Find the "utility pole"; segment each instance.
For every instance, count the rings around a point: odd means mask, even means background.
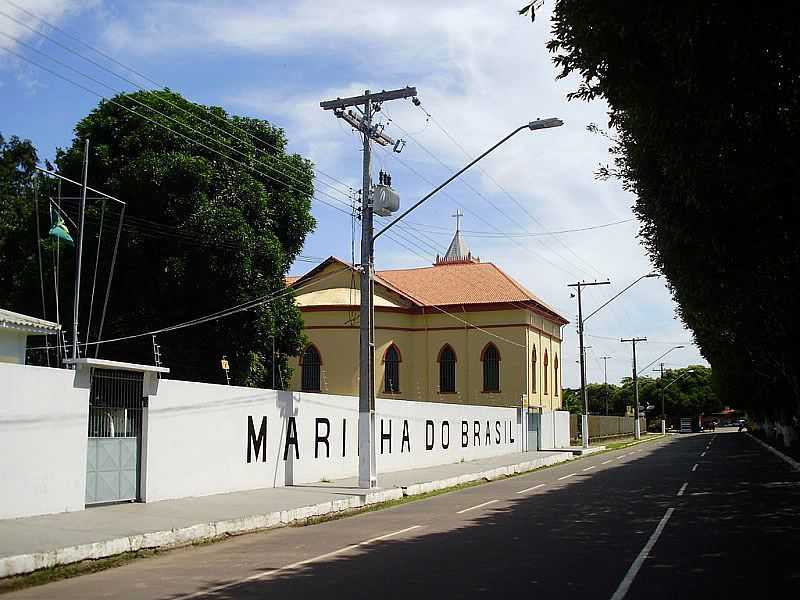
[[[608,393],[607,372],[607,360],[614,358],[610,356],[602,356],[604,363],[604,380],[605,402],[605,415],[608,416]]]
[[[589,448],[588,423],[588,414],[589,410],[588,403],[588,395],[586,387],[585,360],[584,337],[584,322],[582,310],[582,300],[581,291],[583,286],[603,285],[610,284],[610,280],[601,282],[579,282],[572,284],[568,284],[568,287],[577,287],[578,316],[579,352],[580,357],[581,393],[584,406],[584,412],[581,423],[582,427],[583,448]]]
[[[73,314],[72,359],[78,359],[78,326],[81,278],[82,251],[83,247],[84,235],[85,210],[87,194],[89,139],[85,140],[83,173],[80,206],[78,239],[78,243],[75,273],[75,284]]]
[[[359,450],[359,488],[377,488],[375,444],[374,336],[374,306],[373,302],[374,274],[373,254],[374,244],[373,209],[371,187],[371,141],[384,145],[394,144],[393,140],[372,126],[373,114],[380,110],[380,105],[386,101],[417,96],[416,88],[408,87],[401,89],[372,93],[367,89],[363,95],[321,102],[319,106],[325,110],[333,110],[336,116],[345,120],[362,134],[363,146],[361,222],[360,305],[360,346],[358,442]],[[344,112],[347,107],[354,107],[360,112],[360,116],[352,111]]]
[[[665,410],[664,384],[664,369],[665,363],[661,361],[660,366],[660,370],[659,387],[661,403],[661,425],[662,435],[665,435],[666,431]]]
[[[635,337],[627,339],[620,339],[622,343],[631,342],[632,344],[633,358],[633,369],[634,399],[634,429],[635,439],[640,439],[641,435],[639,419],[639,402],[636,357],[636,343],[642,341],[647,341],[647,337],[642,337],[638,338]]]

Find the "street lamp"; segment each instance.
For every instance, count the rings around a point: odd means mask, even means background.
[[[584,412],[581,423],[582,428],[583,448],[589,448],[588,421],[588,394],[586,388],[586,382],[584,364],[584,325],[586,321],[641,280],[647,278],[658,277],[657,273],[648,273],[638,278],[587,316],[584,318],[582,312],[582,298],[581,293],[582,287],[589,286],[610,284],[610,281],[596,282],[579,282],[572,284],[568,284],[568,287],[577,287],[578,316],[579,352],[581,363],[580,374],[581,372],[581,395],[583,399],[584,408]]]
[[[400,90],[377,95],[366,93],[361,97],[322,103],[323,108],[332,109],[345,104],[364,104],[363,118],[358,125],[363,134],[363,161],[362,246],[360,288],[360,335],[359,436],[359,486],[363,488],[377,487],[377,477],[375,465],[374,386],[374,249],[375,240],[468,169],[518,133],[526,129],[533,131],[563,126],[563,120],[556,118],[537,119],[518,127],[451,176],[399,215],[376,233],[373,228],[373,200],[371,192],[370,159],[370,139],[375,133],[372,126],[373,100],[389,99],[412,92]]]
[[[651,366],[671,352],[677,349],[681,349],[686,347],[683,345],[679,345],[671,348],[665,352],[643,368],[642,367],[642,371],[644,371]],[[662,394],[662,413],[661,426],[662,434],[666,433],[665,417],[663,397],[663,392]],[[660,370],[661,372],[661,376],[663,379],[663,369],[664,365],[662,361]],[[637,386],[638,384],[638,380],[636,380]]]
[[[662,412],[662,434],[666,434],[665,421],[665,398],[664,391],[678,381],[682,379],[691,373],[695,373],[695,369],[690,368],[681,375],[673,380],[667,385],[660,389]],[[663,364],[662,362],[661,375],[662,380],[663,378]]]

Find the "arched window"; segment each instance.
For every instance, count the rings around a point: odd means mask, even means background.
[[[499,351],[493,343],[488,343],[483,351],[481,357],[483,364],[483,392],[500,392],[500,387],[499,376],[500,356]]]
[[[455,352],[449,344],[445,344],[441,349],[438,356],[439,370],[439,393],[456,393],[456,364],[457,358]]]
[[[560,383],[558,372],[559,366],[559,362],[557,354],[554,354],[554,375],[553,392],[554,396],[558,396],[559,390],[559,381]]]
[[[532,354],[532,392],[535,393],[537,384],[537,357],[536,348],[534,344]]]
[[[543,393],[548,395],[548,381],[547,372],[549,360],[548,359],[548,353],[546,349],[545,351],[543,361]]]
[[[304,351],[301,357],[300,362],[302,370],[302,391],[316,392],[320,391],[321,373],[321,357],[317,348],[312,343]]]
[[[396,393],[400,392],[400,376],[399,371],[400,367],[401,357],[399,350],[393,342],[387,349],[384,355],[384,393]]]

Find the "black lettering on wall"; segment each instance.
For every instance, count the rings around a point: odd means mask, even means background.
[[[469,425],[467,421],[462,421],[462,447],[468,447]]]
[[[487,420],[486,424],[485,445],[487,446],[491,444],[491,437],[490,424],[488,420]]]
[[[431,420],[426,420],[425,447],[427,451],[432,450],[434,445],[434,422]]]
[[[299,459],[299,447],[295,417],[288,417],[288,421],[287,432],[284,451],[283,460],[286,461],[288,456],[290,444],[294,446],[295,459]]]
[[[501,440],[500,423],[500,421],[496,421],[496,444],[500,444]]]
[[[258,435],[256,436],[254,424],[252,416],[248,416],[248,431],[247,454],[247,463],[252,463],[252,452],[254,452],[256,463],[260,452],[262,455],[262,462],[266,462],[266,448],[267,426],[267,417],[263,415]]]
[[[324,443],[326,450],[326,458],[330,457],[330,448],[328,439],[330,434],[330,421],[326,418],[316,418],[315,427],[315,458],[318,458],[319,443]],[[324,436],[320,436],[320,425],[325,425],[325,432]]]
[[[385,420],[381,419],[381,454],[385,453],[384,452],[384,440],[388,440],[388,452],[391,453],[391,426],[392,424],[390,419],[389,424],[388,433],[384,433],[384,421]]]
[[[474,445],[476,447],[481,445],[480,438],[480,421],[474,421],[473,425]]]
[[[404,420],[403,432],[402,436],[401,445],[401,453],[403,453],[403,449],[406,445],[408,448],[409,453],[410,451],[410,445],[409,430],[408,421]]]
[[[443,421],[442,424],[441,434],[442,446],[443,449],[448,449],[449,447],[450,435],[449,437],[450,430],[449,421]]]
[[[342,457],[346,457],[346,430],[347,432],[346,423],[346,419],[343,419],[342,428]]]
[[[513,424],[510,420],[509,423],[509,436],[510,442],[512,445],[515,441],[513,437]]]

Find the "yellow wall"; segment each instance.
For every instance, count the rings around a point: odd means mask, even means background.
[[[529,405],[540,406],[547,410],[561,408],[560,381],[556,395],[554,388],[554,356],[561,358],[559,325],[523,308],[501,310],[457,311],[449,309],[458,319],[434,309],[428,314],[401,312],[393,307],[410,308],[408,301],[376,285],[375,312],[376,329],[375,372],[376,396],[425,401],[507,406]],[[303,287],[296,299],[303,312],[304,333],[321,354],[321,389],[323,393],[357,396],[359,349],[358,291],[350,289],[351,279],[349,272],[330,277],[316,286]],[[500,352],[500,392],[483,393],[483,366],[480,359],[482,351],[488,342],[493,342]],[[455,394],[439,393],[438,353],[447,342],[457,355]],[[400,377],[400,393],[384,394],[384,353],[393,342],[401,352]],[[299,391],[301,387],[301,374],[298,357],[289,360],[294,372],[288,389]],[[532,344],[537,348],[537,392],[532,392]],[[549,365],[545,372],[543,361],[545,348],[548,353]],[[543,379],[548,376],[548,394],[544,394]]]

